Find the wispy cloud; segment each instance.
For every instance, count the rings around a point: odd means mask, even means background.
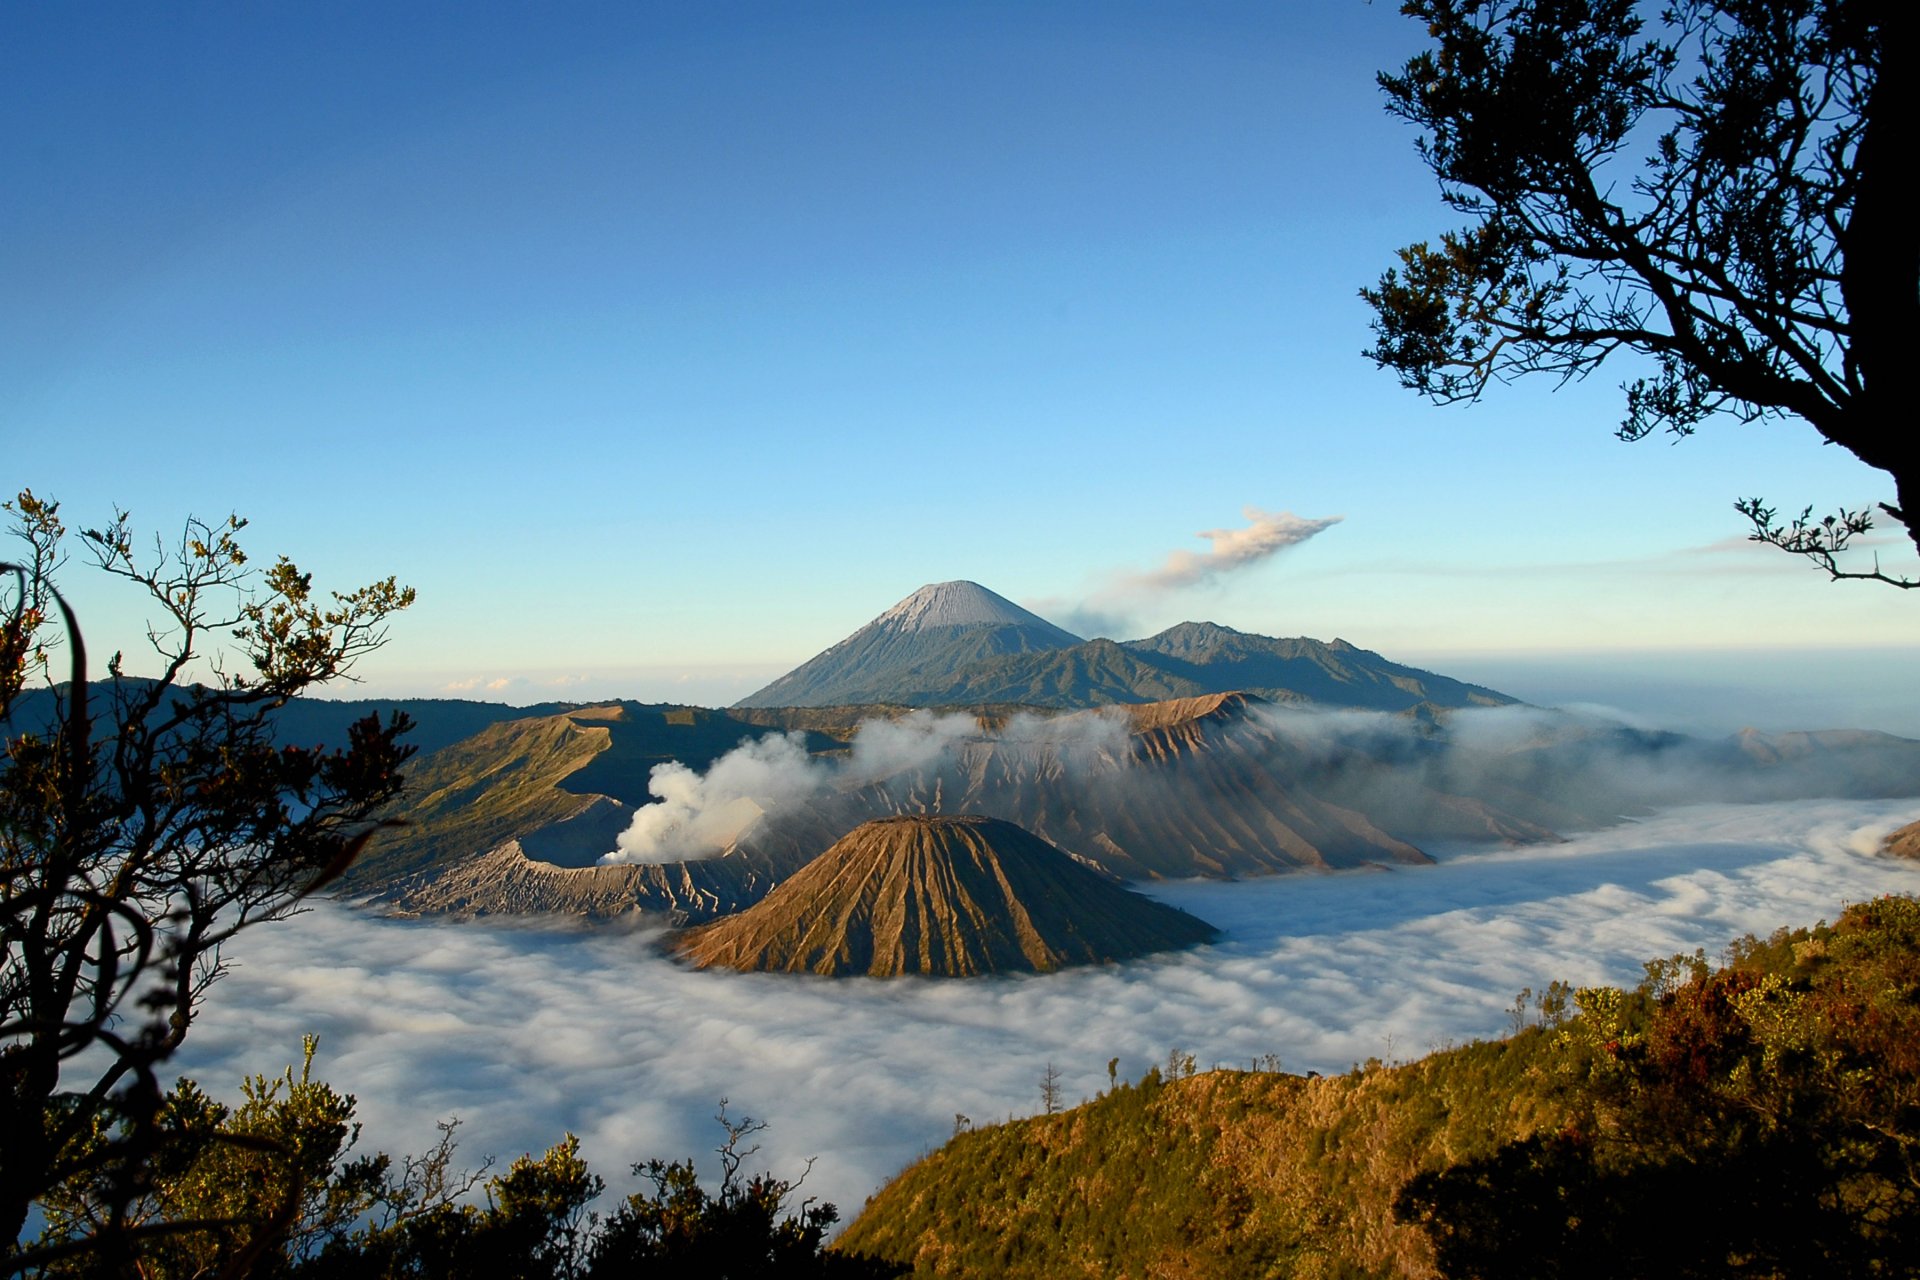
[[[1668,813],[1549,847],[1448,853],[1438,867],[1154,886],[1153,893],[1225,928],[1225,942],[1186,954],[1044,976],[962,981],[834,980],[689,971],[663,958],[640,932],[382,920],[335,905],[242,935],[177,1068],[226,1096],[242,1074],[286,1062],[306,1030],[321,1033],[320,1071],[359,1099],[369,1144],[413,1151],[431,1144],[435,1119],[459,1114],[466,1158],[542,1148],[568,1129],[582,1135],[584,1152],[621,1192],[632,1160],[711,1151],[715,1102],[771,1120],[759,1159],[788,1177],[819,1156],[806,1188],[852,1214],[879,1183],[950,1133],[956,1111],[983,1123],[1038,1110],[1040,1074],[1055,1062],[1070,1100],[1104,1087],[1107,1057],[1133,1077],[1177,1047],[1226,1066],[1277,1052],[1288,1070],[1338,1071],[1368,1056],[1412,1057],[1436,1045],[1502,1032],[1514,991],[1550,980],[1634,982],[1644,959],[1703,946],[1712,955],[1738,934],[1833,916],[1845,901],[1920,888],[1920,866],[1870,856],[1883,833],[1920,815],[1913,800],[1700,807]]]
[[[496,692],[529,686],[531,682],[525,676],[471,676],[447,682],[441,688],[447,693],[468,693],[482,690]],[[563,683],[556,681],[549,683]]]
[[[1052,598],[1028,601],[1028,607],[1081,635],[1119,638],[1138,624],[1140,618],[1160,607],[1168,596],[1253,567],[1320,534],[1345,518],[1341,516],[1305,518],[1288,511],[1272,512],[1250,504],[1242,509],[1245,527],[1201,531],[1194,535],[1210,544],[1205,552],[1182,548],[1170,551],[1159,568],[1143,571],[1122,570],[1111,575],[1108,581],[1080,601]]]
[[[1225,574],[1251,567],[1286,549],[1297,546],[1342,521],[1344,517],[1303,518],[1286,511],[1271,513],[1249,504],[1241,513],[1248,522],[1245,528],[1207,530],[1194,535],[1210,542],[1207,552],[1178,549],[1170,553],[1160,569],[1127,577],[1123,585],[1135,591],[1162,592],[1192,586]]]

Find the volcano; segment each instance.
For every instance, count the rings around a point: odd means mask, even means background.
[[[1507,705],[1516,701],[1499,692],[1401,664],[1347,642],[1258,636],[1207,622],[1185,622],[1144,640],[1084,640],[973,582],[955,581],[924,586],[839,643],[734,705],[753,709],[872,705],[919,707],[985,707],[1015,705],[1061,710],[1248,692],[1278,703],[1311,703],[1385,711]]]
[[[1047,972],[1066,966],[1106,962],[1211,941],[1217,932],[1203,921],[1122,887],[1014,823],[986,817],[911,815],[873,820],[858,826],[748,910],[680,934],[672,947],[699,967],[832,975],[961,977],[1004,972]]]
[[[1082,644],[1082,639],[970,580],[925,585],[846,638],[735,705],[741,707],[789,707],[895,702],[894,690],[912,688],[978,662],[1011,655],[1068,648]]]

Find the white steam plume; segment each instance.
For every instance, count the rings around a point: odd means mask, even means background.
[[[1050,748],[1067,767],[1125,749],[1127,730],[1125,717],[1087,714],[1052,717],[1021,714],[998,730],[984,730],[972,716],[918,711],[896,719],[872,719],[861,723],[849,756],[838,760],[815,759],[806,752],[803,735],[792,733],[749,740],[716,760],[703,775],[676,761],[653,766],[648,787],[658,802],[640,807],[612,853],[601,860],[608,863],[667,863],[719,855],[765,813],[839,788],[881,781],[898,774],[930,769],[952,757],[965,743],[981,742]]]
[[[1223,728],[1249,760],[1260,760],[1282,785],[1303,785],[1322,799],[1354,809],[1416,846],[1449,836],[1467,811],[1448,797],[1489,802],[1494,814],[1521,819],[1544,833],[1688,801],[1760,802],[1837,795],[1920,793],[1920,765],[1913,750],[1893,740],[1863,743],[1858,760],[1839,749],[1769,763],[1732,743],[1652,733],[1595,715],[1518,705],[1450,710],[1437,728],[1398,714],[1356,709],[1259,705],[1239,726]],[[679,762],[655,766],[649,785],[658,802],[640,807],[605,862],[660,864],[722,854],[769,812],[892,779],[968,778],[979,766],[967,753],[992,748],[1002,770],[1033,764],[1059,789],[1101,811],[1119,798],[1106,788],[1161,787],[1168,804],[1209,803],[1209,797],[1189,791],[1182,774],[1120,768],[1134,747],[1124,707],[1051,715],[1020,713],[998,729],[983,729],[971,715],[923,712],[862,723],[849,753],[837,758],[813,758],[797,733],[746,741],[699,774]]]
[[[766,809],[813,792],[818,784],[801,734],[791,733],[750,740],[715,761],[703,776],[677,760],[653,766],[648,788],[658,801],[638,808],[628,829],[618,837],[616,850],[603,861],[627,863],[666,863],[706,857],[719,852],[751,826]]]
[[[1261,563],[1312,538],[1343,520],[1343,516],[1304,518],[1287,511],[1270,512],[1249,504],[1242,509],[1245,528],[1205,530],[1195,535],[1211,543],[1204,553],[1179,548],[1169,553],[1161,567],[1145,572],[1121,572],[1078,604],[1055,598],[1031,600],[1028,606],[1080,635],[1120,638],[1137,625],[1141,615],[1154,609],[1164,596]]]

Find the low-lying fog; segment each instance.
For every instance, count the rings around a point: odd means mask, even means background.
[[[1039,1110],[1041,1074],[1055,1063],[1070,1102],[1104,1088],[1109,1057],[1131,1078],[1177,1049],[1228,1067],[1277,1053],[1285,1070],[1335,1072],[1371,1056],[1402,1060],[1451,1042],[1503,1033],[1515,992],[1560,978],[1583,984],[1637,981],[1642,960],[1703,946],[1712,957],[1734,936],[1833,917],[1845,902],[1920,888],[1920,865],[1874,856],[1883,835],[1920,815],[1920,800],[1807,802],[1680,809],[1554,845],[1500,850],[1437,850],[1440,866],[1240,881],[1157,884],[1149,891],[1224,928],[1224,943],[1146,962],[1037,977],[956,981],[815,979],[686,971],[658,955],[644,933],[491,924],[393,921],[334,904],[242,936],[177,1065],[220,1097],[235,1096],[242,1073],[277,1069],[296,1056],[303,1032],[320,1034],[319,1075],[358,1096],[366,1147],[400,1153],[430,1146],[436,1119],[458,1115],[466,1163],[543,1148],[570,1130],[616,1191],[632,1187],[631,1162],[699,1153],[711,1174],[715,1104],[771,1121],[755,1163],[792,1177],[817,1155],[805,1192],[836,1202],[849,1219],[881,1181],[952,1132],[957,1112],[981,1123]]]

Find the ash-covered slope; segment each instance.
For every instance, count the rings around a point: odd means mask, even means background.
[[[836,975],[963,977],[1002,972],[1046,972],[1070,965],[1106,962],[1210,941],[1217,932],[1203,921],[1124,889],[1014,824],[986,817],[914,815],[875,820],[854,829],[750,909],[682,934],[672,946],[699,967]]]
[[[977,584],[964,580],[925,585],[849,636],[735,705],[742,707],[824,706],[897,701],[890,690],[924,681],[932,673],[952,671],[995,656],[1063,648],[1082,644],[1081,639]]]

